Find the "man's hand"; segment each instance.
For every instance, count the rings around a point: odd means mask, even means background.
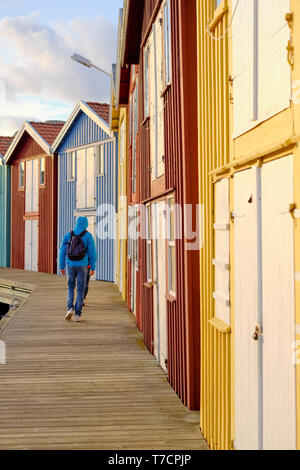
[[[90,275],[92,278],[95,274],[95,271],[93,270],[90,271]]]
[[[66,273],[65,269],[62,269],[61,271],[60,269],[61,275],[65,275]]]

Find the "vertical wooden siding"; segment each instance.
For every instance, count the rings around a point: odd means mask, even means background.
[[[207,26],[214,16],[215,0],[197,0],[198,44],[198,88],[199,124],[199,160],[200,202],[203,206],[203,229],[204,238],[200,258],[201,322],[201,402],[200,425],[206,439],[212,449],[231,449],[230,410],[230,333],[221,332],[208,322],[214,317],[213,290],[213,188],[212,179],[209,173],[216,168],[229,162],[229,97],[228,64],[228,36],[218,41],[214,41],[207,32]],[[228,17],[226,13],[211,34],[220,38],[225,32],[228,25]],[[226,0],[222,6],[227,6]]]
[[[10,266],[10,241],[11,199],[11,168],[8,166],[0,165],[0,267],[6,267]]]
[[[51,156],[46,158],[45,186],[39,188],[39,212],[40,216],[39,221],[39,246],[38,250],[39,256],[39,272],[49,273],[53,274],[56,270],[57,240],[57,159]]]
[[[174,144],[176,137],[174,134],[173,120],[174,116],[172,106],[172,90],[169,86],[164,93],[164,119],[165,151],[165,168],[166,188],[167,190],[171,189],[175,187],[176,172],[175,171]]]

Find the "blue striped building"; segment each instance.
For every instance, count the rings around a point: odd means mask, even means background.
[[[95,236],[98,258],[96,273],[96,280],[115,282],[115,254],[116,238],[115,233],[117,202],[117,138],[109,129],[109,105],[97,103],[86,103],[80,100],[52,146],[52,151],[58,154],[58,246],[60,246],[64,235],[75,227],[76,217],[83,215],[89,218],[89,231]]]

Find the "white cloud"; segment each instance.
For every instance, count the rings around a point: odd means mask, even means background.
[[[67,23],[57,23],[47,26],[40,23],[38,13],[36,12],[28,16],[15,18],[4,18],[0,20],[0,83],[2,83],[0,97],[0,134],[4,133],[3,128],[15,130],[14,123],[19,123],[21,119],[54,119],[57,103],[61,103],[61,107],[66,111],[80,99],[99,101],[109,101],[110,79],[96,70],[86,68],[71,60],[70,56],[75,52],[88,57],[97,65],[109,71],[111,70],[111,63],[115,61],[116,51],[116,27],[100,17],[91,20],[75,19]],[[58,110],[61,118],[62,109]]]

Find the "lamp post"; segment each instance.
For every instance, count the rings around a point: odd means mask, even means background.
[[[111,77],[111,74],[104,70],[96,66],[88,59],[76,53],[74,53],[71,58],[72,59],[77,62],[89,68],[94,68],[100,71],[110,77]]]

